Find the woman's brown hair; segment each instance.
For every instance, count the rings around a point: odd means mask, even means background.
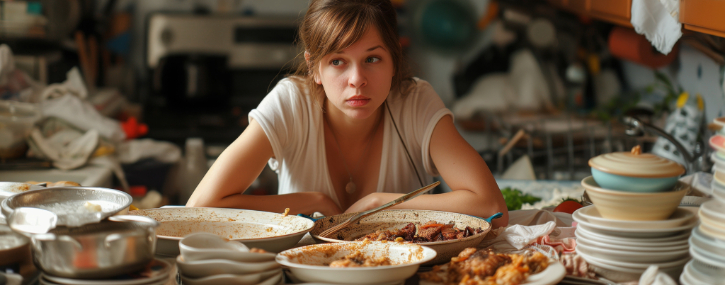
[[[345,49],[358,41],[369,27],[377,28],[382,39],[393,59],[394,73],[390,90],[398,89],[403,96],[408,93],[413,81],[399,42],[397,31],[397,14],[390,0],[312,0],[303,20],[300,25],[298,42],[309,55],[309,59],[300,61],[295,74],[298,79],[302,79],[312,95],[324,94],[323,87],[315,83],[314,78],[319,60],[325,55]]]

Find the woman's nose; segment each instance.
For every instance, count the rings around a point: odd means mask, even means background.
[[[349,79],[349,83],[350,87],[357,88],[361,88],[365,86],[367,82],[364,69],[359,66],[353,66],[351,69],[350,77]]]

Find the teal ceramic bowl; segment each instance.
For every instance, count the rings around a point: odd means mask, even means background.
[[[593,179],[604,189],[624,191],[644,193],[661,192],[670,190],[678,180],[679,176],[658,178],[649,178],[631,177],[607,173],[591,168]]]

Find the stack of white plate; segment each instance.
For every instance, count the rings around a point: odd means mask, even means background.
[[[690,260],[688,239],[691,229],[696,226],[698,222],[693,211],[685,207],[678,208],[668,219],[656,221],[634,221],[616,220],[604,218],[600,215],[595,206],[589,206],[578,209],[572,216],[577,223],[575,234],[577,238],[577,252],[590,266],[596,273],[608,279],[618,282],[636,281],[650,265],[657,265],[660,271],[666,273],[676,279],[680,276],[686,263]]]
[[[692,234],[689,239],[690,247],[689,251],[693,259],[687,264],[683,273],[680,277],[681,284],[725,284],[725,251],[725,203],[716,198],[702,204],[699,210],[698,214],[700,218],[700,225],[692,230]]]
[[[284,274],[280,264],[275,261],[275,253],[260,253],[252,252],[242,243],[235,241],[227,241],[214,234],[206,233],[194,233],[185,237],[179,242],[180,254],[176,260],[183,285],[271,285],[284,284]]]
[[[172,265],[165,261],[160,259],[154,259],[143,269],[137,272],[117,276],[105,279],[78,279],[58,277],[49,275],[42,273],[39,278],[39,284],[44,285],[123,285],[163,285],[169,282]]]

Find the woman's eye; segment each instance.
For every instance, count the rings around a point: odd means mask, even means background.
[[[365,60],[369,63],[374,63],[380,61],[380,58],[374,57],[370,57]]]
[[[332,60],[331,63],[332,65],[337,66],[342,64],[342,61],[338,59],[334,59],[336,60]]]

